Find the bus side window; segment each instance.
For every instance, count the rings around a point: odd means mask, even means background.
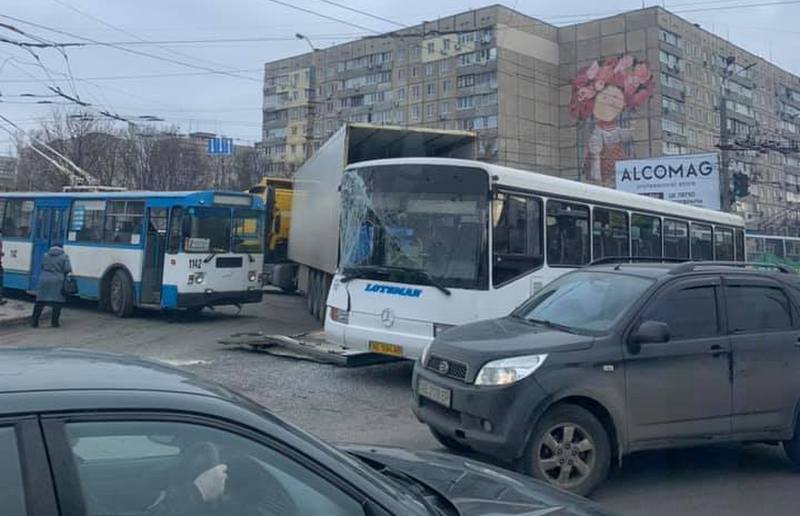
[[[671,258],[689,260],[689,223],[666,219],[664,222],[664,258]]]
[[[624,211],[610,210],[596,207],[593,211],[593,259],[597,260],[606,257],[623,257],[629,255],[629,238],[628,215]]]
[[[714,232],[715,240],[715,259],[722,261],[734,261],[734,250],[733,233],[731,229],[727,228],[716,227]]]
[[[713,250],[712,227],[709,225],[691,223],[691,259],[695,261],[702,260],[713,260]]]
[[[735,261],[745,262],[745,234],[743,230],[737,229],[735,232]]]
[[[540,267],[544,260],[542,245],[542,202],[540,198],[518,196],[504,193],[499,193],[494,201],[492,213],[493,231],[493,285],[500,285]]]
[[[549,265],[564,266],[581,266],[590,262],[589,208],[585,205],[549,200],[547,204],[547,257]]]
[[[182,235],[183,217],[183,209],[180,207],[173,207],[170,213],[169,232],[167,250],[167,254],[177,254],[180,249],[180,244]]]
[[[662,257],[661,220],[657,217],[638,214],[631,215],[631,228],[632,256],[649,257],[659,258]]]

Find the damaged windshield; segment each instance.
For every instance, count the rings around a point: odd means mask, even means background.
[[[363,168],[346,171],[342,181],[341,264],[343,272],[358,271],[358,277],[381,277],[381,273],[404,283],[432,284],[441,287],[483,289],[487,287],[487,259],[488,181],[485,171],[475,168],[414,164]],[[409,272],[397,279],[399,270]]]

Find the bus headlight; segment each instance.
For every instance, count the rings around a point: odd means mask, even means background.
[[[330,317],[332,321],[337,322],[341,324],[349,324],[349,313],[347,310],[343,310],[339,308],[334,307],[330,307]]]
[[[193,274],[189,274],[188,281],[186,282],[190,285],[194,284],[199,285],[203,284],[205,280],[205,273],[203,272],[198,272]]]
[[[475,385],[506,385],[514,383],[529,376],[541,366],[547,357],[547,353],[546,354],[532,355],[515,357],[497,360],[486,363],[480,370],[475,381]]]
[[[255,282],[258,278],[258,273],[255,271],[249,271],[248,276],[248,280],[251,282]]]

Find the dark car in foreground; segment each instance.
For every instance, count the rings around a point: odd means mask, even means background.
[[[413,373],[414,411],[442,443],[451,448],[470,448],[504,461],[537,478],[581,494],[589,493],[625,455],[634,451],[725,442],[753,442],[782,443],[787,456],[800,466],[800,279],[796,274],[744,267],[740,264],[700,263],[678,264],[618,264],[596,265],[568,273],[546,286],[508,317],[469,324],[446,331],[425,350]]]
[[[597,515],[606,513],[588,501],[517,474],[447,454],[367,446],[333,447],[278,419],[261,406],[233,392],[176,369],[125,356],[74,350],[44,349],[7,349],[0,351],[0,509],[3,516],[171,516],[182,515],[268,516],[319,515],[330,516],[563,514],[568,515]]]

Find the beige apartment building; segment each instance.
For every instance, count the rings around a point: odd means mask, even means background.
[[[724,192],[732,190],[734,176],[750,188],[733,199],[724,193],[723,205],[744,216],[751,229],[791,235],[800,235],[800,153],[795,152],[800,134],[800,78],[657,6],[573,25],[557,27],[496,4],[388,33],[265,64],[262,145],[271,175],[289,175],[345,121],[474,130],[479,134],[479,159],[572,179],[614,186],[614,163],[619,160],[707,152],[720,152]]]

